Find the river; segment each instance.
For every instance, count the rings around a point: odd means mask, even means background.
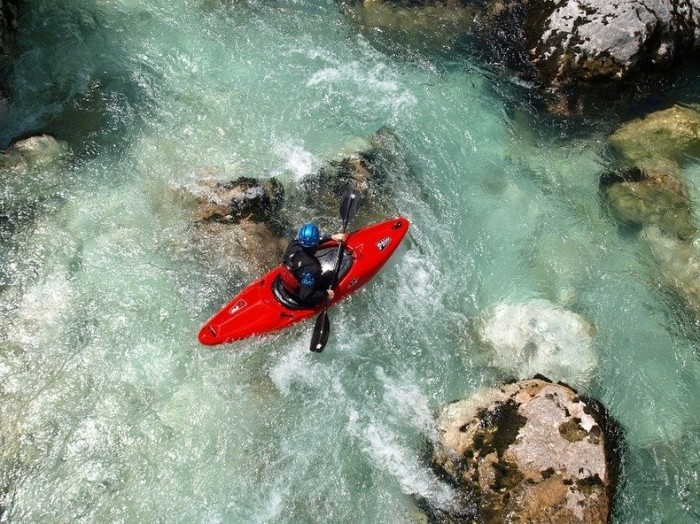
[[[700,330],[677,297],[661,291],[656,265],[636,233],[619,228],[601,203],[598,180],[611,163],[605,140],[624,116],[561,119],[545,116],[528,85],[459,54],[365,34],[345,18],[334,1],[100,0],[33,0],[20,24],[20,51],[8,81],[14,103],[1,114],[0,146],[28,133],[49,132],[71,145],[70,159],[27,180],[3,180],[4,228],[2,234],[0,361],[0,522],[329,522],[412,523],[418,498],[448,508],[456,496],[425,462],[426,442],[434,437],[433,415],[443,404],[511,378],[490,363],[487,351],[473,334],[477,321],[496,305],[546,300],[582,315],[594,325],[595,372],[575,387],[600,401],[624,428],[626,445],[612,521],[622,523],[700,521]],[[385,127],[392,129],[400,140],[405,163],[389,182],[396,211],[412,220],[404,245],[368,287],[331,311],[332,336],[323,354],[308,352],[312,323],[304,323],[278,334],[212,349],[198,345],[197,330],[251,275],[226,273],[215,263],[204,264],[190,242],[191,218],[174,194],[211,171],[223,182],[241,176],[276,177],[290,188],[349,143]],[[683,169],[694,201],[700,201],[700,162],[696,159]],[[692,80],[665,95],[698,102],[700,85]]]

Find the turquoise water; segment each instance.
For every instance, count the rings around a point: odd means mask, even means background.
[[[618,228],[600,203],[597,181],[610,163],[604,140],[617,121],[553,121],[532,108],[530,87],[455,54],[358,32],[331,2],[283,2],[56,0],[34,2],[22,22],[21,53],[9,78],[14,104],[1,116],[0,145],[31,132],[47,131],[68,142],[73,153],[66,161],[23,180],[3,178],[3,206],[11,220],[2,237],[0,357],[1,522],[412,522],[416,496],[448,509],[456,497],[423,460],[426,440],[434,437],[433,412],[446,403],[511,377],[489,364],[487,348],[473,335],[476,324],[494,305],[544,299],[586,317],[594,326],[595,375],[569,377],[579,390],[600,400],[625,429],[626,451],[614,522],[697,522],[700,518],[699,327],[677,298],[662,291],[658,268],[637,235]],[[224,181],[240,176],[279,177],[289,189],[355,139],[370,135],[386,125],[400,138],[405,164],[389,180],[395,211],[412,219],[411,236],[372,284],[332,311],[333,334],[324,354],[308,352],[312,325],[306,323],[279,334],[213,350],[196,342],[198,327],[253,274],[206,259],[206,250],[192,240],[191,213],[176,195],[206,173]],[[698,158],[683,168],[696,203],[700,198]],[[676,95],[698,99],[698,86],[689,81]],[[302,219],[305,210],[289,209],[293,219]]]

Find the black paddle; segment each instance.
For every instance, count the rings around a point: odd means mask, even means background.
[[[329,337],[330,331],[330,324],[327,312],[330,300],[326,300],[323,309],[317,318],[315,324],[310,346],[311,351],[320,353],[324,349]],[[341,202],[340,211],[341,218],[343,222],[342,233],[345,233],[349,222],[355,217],[359,203],[359,197],[357,193],[349,189],[344,194]],[[329,289],[333,289],[335,287],[343,255],[343,242],[338,242],[338,255]]]

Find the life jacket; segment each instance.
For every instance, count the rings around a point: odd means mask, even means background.
[[[318,263],[310,255],[306,253],[301,245],[295,243],[289,248],[285,254],[280,272],[280,277],[284,290],[295,296],[298,295],[301,283],[299,277],[303,273],[305,268]]]

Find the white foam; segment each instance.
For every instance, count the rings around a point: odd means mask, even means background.
[[[362,448],[364,452],[368,454],[375,466],[385,471],[396,479],[404,493],[410,495],[417,495],[429,501],[432,506],[438,508],[446,510],[454,508],[457,494],[451,487],[441,482],[428,467],[420,463],[419,458],[420,454],[417,450],[403,442],[401,437],[387,426],[378,422],[372,418],[369,422],[363,422],[360,415],[352,409],[349,414],[349,421],[348,428],[349,432],[363,443]]]
[[[418,430],[429,438],[433,438],[437,435],[433,416],[428,403],[428,399],[411,376],[402,376],[398,379],[393,379],[386,375],[383,367],[377,367],[374,372],[384,387],[384,405],[392,407],[391,416],[395,422],[404,422]]]
[[[64,273],[55,272],[29,289],[22,298],[15,320],[8,328],[8,338],[22,345],[35,346],[57,340],[60,336],[60,332],[71,309],[74,295],[73,287]]]
[[[294,383],[300,383],[305,385],[314,386],[318,377],[314,376],[317,370],[311,366],[311,358],[312,356],[308,350],[308,346],[305,347],[303,341],[300,339],[286,352],[272,368],[269,374],[272,381],[284,397],[289,394]]]
[[[321,160],[312,153],[304,148],[303,144],[291,139],[275,142],[274,152],[282,161],[283,169],[272,174],[279,175],[282,171],[291,173],[297,181],[308,175],[318,170],[321,164]]]
[[[367,69],[363,63],[353,61],[347,63],[325,67],[315,72],[306,83],[306,88],[329,88],[339,93],[351,86],[360,93],[371,92],[371,101],[394,110],[407,109],[416,105],[417,101],[416,97],[399,83],[395,73],[383,63],[376,64],[371,69]],[[346,95],[358,98],[355,93],[351,92]],[[365,98],[360,94],[359,99]]]

